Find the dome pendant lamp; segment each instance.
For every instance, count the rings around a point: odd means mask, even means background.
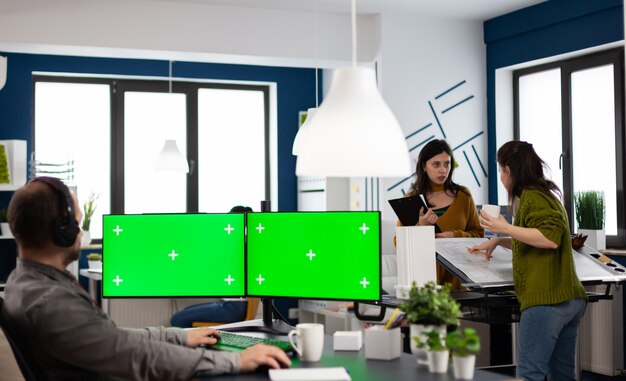
[[[162,148],[157,158],[155,165],[155,169],[159,171],[169,171],[189,173],[189,164],[187,160],[178,148],[176,140],[170,139],[166,139]],[[171,108],[172,98],[172,61],[169,61],[169,87],[170,105],[169,116],[172,120],[172,112]]]
[[[360,68],[356,66],[356,0],[352,0],[352,68],[335,69],[328,94],[309,123],[304,140],[299,147],[296,169],[297,176],[356,177],[404,177],[410,175],[411,171],[410,157],[404,136],[397,119],[383,99],[377,87],[375,71],[369,68]]]
[[[314,42],[315,48],[315,90],[316,108],[309,108],[307,111],[307,116],[304,122],[300,127],[296,135],[292,149],[292,153],[294,156],[298,156],[301,150],[301,146],[305,143],[302,142],[306,141],[306,137],[309,126],[319,106],[319,100],[318,96],[319,92],[318,87],[318,43],[317,39],[318,33],[318,17],[317,0],[315,0],[315,22],[314,20],[315,28],[314,26],[315,34]]]

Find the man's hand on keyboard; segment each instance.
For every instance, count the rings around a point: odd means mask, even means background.
[[[288,367],[291,365],[291,361],[283,350],[271,345],[257,344],[241,352],[240,357],[240,372],[250,372],[254,370],[258,367],[264,365],[274,369]]]
[[[212,328],[206,327],[201,327],[199,328],[191,329],[187,330],[187,346],[193,348],[197,347],[201,345],[215,345],[218,341],[220,337],[220,332]]]

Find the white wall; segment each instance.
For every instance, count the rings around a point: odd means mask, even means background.
[[[197,3],[135,0],[0,0],[0,51],[119,57],[154,58],[196,61],[298,66],[313,66],[315,59],[315,13],[234,7],[212,6]],[[348,14],[318,13],[318,45],[319,66],[334,67],[348,63],[351,57],[350,19]],[[359,46],[359,61],[372,62],[379,51],[380,35],[378,17],[370,15],[358,17]]]
[[[455,158],[459,163],[454,180],[470,189],[477,204],[487,203],[487,180],[472,148],[473,144],[483,166],[487,171],[486,96],[485,51],[482,22],[426,18],[402,14],[383,14],[381,22],[382,37],[381,64],[382,94],[398,118],[406,136],[430,123],[433,125],[406,140],[410,149],[433,134],[436,139],[444,138],[429,105],[430,101],[450,145],[454,148],[478,133],[482,134],[454,152]],[[385,179],[381,197],[385,200],[402,196],[401,188],[407,191],[414,178],[387,193],[387,188],[402,179]],[[444,114],[443,110],[470,96],[474,97]],[[393,213],[385,201],[383,218],[394,218]],[[467,155],[479,181],[480,187],[474,178],[463,152]],[[463,81],[462,85],[437,99],[435,97]],[[410,153],[415,165],[420,147]]]

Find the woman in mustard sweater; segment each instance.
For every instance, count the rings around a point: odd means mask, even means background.
[[[484,229],[480,226],[476,207],[471,194],[468,189],[457,184],[452,180],[454,169],[454,162],[451,149],[445,140],[432,140],[424,146],[419,155],[416,167],[416,180],[406,197],[418,194],[424,195],[429,208],[421,212],[418,223],[419,226],[433,225],[436,223],[443,232],[434,234],[436,238],[468,237],[484,237]],[[451,283],[453,291],[461,288],[459,280],[442,266],[437,263],[437,279],[439,284]],[[400,220],[397,225],[401,226]]]
[[[526,380],[543,381],[546,376],[553,380],[575,380],[575,353],[577,329],[586,307],[586,293],[576,273],[572,254],[571,239],[567,214],[558,197],[561,193],[556,184],[544,177],[543,169],[545,164],[534,151],[532,143],[512,141],[503,145],[496,153],[501,182],[508,191],[509,201],[514,217],[514,225],[509,224],[502,216],[496,218],[481,212],[480,220],[481,226],[494,232],[508,235],[512,238],[495,238],[469,249],[490,259],[497,244],[512,249],[512,258],[514,285],[521,312],[518,342],[517,376]]]

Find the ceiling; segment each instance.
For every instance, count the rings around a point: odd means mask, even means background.
[[[440,18],[478,20],[485,20],[523,8],[540,3],[547,0],[358,0],[356,4],[358,14],[374,14],[390,12],[396,12],[411,13]],[[319,12],[332,13],[350,13],[351,0],[150,0],[154,1],[183,2],[214,5],[299,11],[315,11],[316,5]]]

